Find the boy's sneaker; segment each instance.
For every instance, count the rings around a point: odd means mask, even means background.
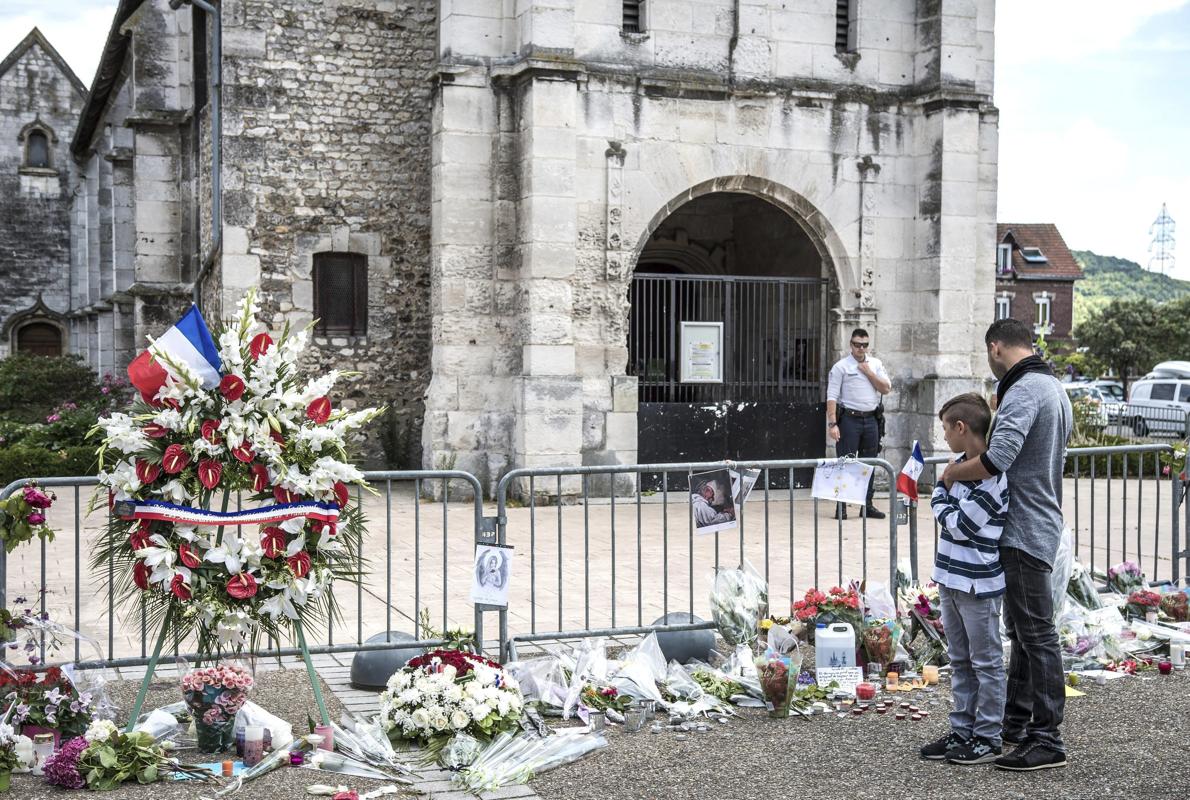
[[[1011,753],[995,759],[994,765],[1000,769],[1012,771],[1032,771],[1044,769],[1066,767],[1067,761],[1065,753],[1046,746],[1036,741],[1029,741]]]
[[[966,740],[956,733],[952,732],[930,744],[923,746],[920,750],[921,758],[929,760],[944,760],[953,752],[967,744]]]
[[[972,765],[985,763],[996,759],[1002,755],[1002,748],[992,744],[987,738],[976,736],[960,747],[955,749],[946,756],[946,760],[950,763],[964,765]]]

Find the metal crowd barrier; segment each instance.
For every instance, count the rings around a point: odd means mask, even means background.
[[[482,636],[482,615],[468,603],[460,605],[457,593],[452,599],[450,576],[466,578],[472,566],[474,543],[494,539],[494,525],[484,523],[481,484],[474,475],[456,470],[419,470],[364,473],[380,500],[365,507],[369,525],[356,560],[361,571],[371,566],[363,582],[335,586],[341,617],[329,619],[321,629],[306,627],[311,654],[336,653],[441,645],[446,639],[424,635],[426,621],[438,632],[473,623],[478,637]],[[83,635],[74,639],[73,654],[59,653],[57,659],[113,667],[143,666],[149,662],[151,639],[158,633],[148,625],[144,609],[117,608],[112,561],[96,575],[91,569],[91,549],[108,517],[105,511],[88,516],[84,509],[98,483],[95,477],[36,478],[37,485],[59,494],[48,522],[60,531],[53,543],[32,542],[10,555],[0,548],[0,607],[8,607],[11,566],[16,565],[30,608]],[[269,658],[298,655],[300,649],[263,641],[245,655]],[[461,482],[469,498],[465,503],[427,503],[422,498],[431,492],[448,500],[453,485]],[[171,657],[194,658],[194,641],[173,641]],[[64,531],[60,521],[63,505],[72,505],[73,529]],[[17,480],[0,491],[0,503],[29,481]],[[73,558],[73,576],[49,574]],[[365,621],[371,635],[383,621],[378,642],[365,638]],[[378,517],[383,519],[383,537],[378,535]],[[242,497],[234,496],[235,508],[242,508]],[[40,657],[48,657],[43,637]],[[423,564],[435,567],[423,576]],[[356,503],[366,498],[357,490]]]
[[[749,562],[769,583],[770,608],[780,614],[811,585],[823,588],[855,578],[895,581],[898,561],[908,557],[912,575],[929,574],[928,562],[919,565],[918,514],[929,510],[904,507],[895,489],[896,470],[883,459],[865,459],[890,485],[888,496],[878,500],[888,519],[868,520],[852,505],[848,521],[835,520],[833,502],[815,500],[797,484],[795,472],[815,467],[816,460],[806,460],[566,467],[513,470],[498,482],[494,516],[485,516],[481,482],[465,471],[435,470],[366,473],[377,497],[358,494],[370,522],[358,561],[366,576],[362,583],[335,586],[343,617],[307,634],[312,654],[438,646],[444,638],[428,634],[471,624],[482,646],[486,614],[495,613],[499,622],[488,643],[508,658],[519,645],[594,636],[628,636],[660,629],[673,631],[712,627],[674,613],[710,620],[709,579],[715,568]],[[1173,448],[1167,443],[1068,450],[1065,505],[1078,559],[1098,573],[1124,559],[1139,560],[1151,580],[1179,580],[1190,565],[1182,531],[1190,529],[1190,509],[1178,468],[1164,471]],[[14,587],[23,588],[35,608],[85,635],[61,659],[116,667],[146,665],[154,632],[134,607],[120,615],[111,592],[114,566],[90,570],[90,551],[106,513],[86,516],[83,507],[95,477],[38,479],[60,496],[49,520],[60,532],[54,543],[30,543],[9,556],[0,547],[0,605],[8,607]],[[761,471],[749,498],[737,511],[737,528],[703,536],[696,534],[689,491],[684,487],[690,473],[726,469]],[[474,605],[469,595],[476,543],[501,543],[516,548],[508,607]],[[296,655],[298,650],[262,641],[254,656]],[[949,456],[931,457],[922,483],[932,483]],[[642,476],[662,476],[657,492],[642,491]],[[193,642],[171,642],[173,653],[192,657]],[[907,515],[908,536],[898,536],[898,512]],[[19,480],[0,491],[1,502],[26,482]],[[63,512],[73,517],[73,529],[62,524]]]
[[[795,470],[815,467],[817,460],[715,462],[518,469],[505,474],[496,488],[500,542],[516,547],[518,584],[528,583],[528,604],[509,607],[518,616],[518,633],[502,639],[504,657],[515,653],[516,644],[585,637],[631,635],[659,629],[684,630],[711,627],[709,622],[690,622],[691,618],[709,619],[709,578],[712,569],[750,562],[768,582],[771,609],[788,609],[799,591],[826,579],[822,553],[833,532],[838,582],[869,574],[869,520],[851,505],[849,521],[822,518],[821,508],[833,513],[835,504],[805,497],[790,488],[774,488],[774,483],[795,486]],[[689,490],[673,491],[671,478],[720,469],[756,469],[762,471],[748,500],[738,508],[737,529],[697,536]],[[887,527],[887,569],[877,573],[894,585],[898,550],[895,494],[889,494],[887,520],[870,524]],[[798,583],[799,544],[813,549],[803,569],[814,581]],[[890,463],[880,459],[861,459],[879,471],[895,487],[895,474]],[[596,546],[607,547],[606,558],[597,559],[602,568],[592,574],[592,529],[597,529]],[[661,475],[659,492],[647,495],[640,490],[642,475]],[[860,563],[844,566],[846,544],[858,549]],[[678,620],[669,617],[674,611],[690,615]]]
[[[1164,455],[1169,461],[1175,452],[1173,445],[1154,443],[1118,446],[1069,448],[1066,453],[1063,505],[1065,523],[1071,529],[1075,557],[1094,574],[1103,576],[1109,567],[1126,560],[1134,560],[1141,566],[1150,581],[1177,581],[1190,567],[1190,550],[1183,549],[1182,532],[1190,527],[1190,506],[1185,503],[1185,488],[1177,467],[1161,463]],[[942,466],[954,459],[953,455],[926,457],[927,471],[933,467],[929,484],[936,484]],[[917,515],[910,514],[910,535],[915,562],[918,557]],[[936,550],[939,528],[933,519],[933,546]],[[1163,520],[1162,503],[1168,503],[1168,521]],[[1028,487],[1010,487],[1010,492],[1029,491]],[[1167,548],[1162,555],[1162,540],[1167,535]]]

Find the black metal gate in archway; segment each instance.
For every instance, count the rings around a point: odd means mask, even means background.
[[[636,274],[630,287],[629,374],[636,375],[639,384],[638,463],[811,458],[824,456],[825,381],[825,281],[821,279],[649,274]],[[685,383],[681,381],[681,322],[722,322],[722,383]],[[787,476],[772,475],[774,487],[787,484]],[[658,482],[643,477],[642,488],[659,488]],[[796,473],[794,481],[801,485],[810,478]]]

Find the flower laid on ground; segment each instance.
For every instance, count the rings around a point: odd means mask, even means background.
[[[112,562],[119,575],[116,584],[128,605],[145,603],[151,620],[169,618],[172,634],[197,634],[202,652],[243,647],[256,633],[281,638],[282,628],[302,619],[313,623],[336,615],[335,595],[328,589],[335,580],[359,580],[358,548],[364,525],[359,507],[351,501],[356,489],[368,488],[348,454],[362,427],[383,411],[373,408],[354,410],[333,405],[330,395],[340,372],[304,379],[299,365],[309,332],[285,330],[274,340],[256,319],[261,310],[252,291],[238,303],[236,318],[213,335],[210,374],[199,375],[158,348],[153,350],[155,363],[167,373],[160,388],[149,397],[142,391],[129,410],[100,418],[94,432],[101,437],[99,478],[118,514],[126,517],[110,524],[93,558],[105,571]],[[266,523],[220,526],[204,513],[221,496],[225,512],[228,498],[241,492],[254,504],[272,506]]]
[[[902,630],[899,624],[893,620],[875,620],[865,625],[861,637],[861,642],[867,662],[885,665],[892,663],[895,659],[897,645],[902,636]]]
[[[1171,619],[1177,622],[1190,621],[1190,599],[1184,591],[1178,590],[1161,596],[1160,610]]]
[[[0,698],[14,695],[17,702],[10,721],[16,726],[36,726],[59,731],[63,739],[81,734],[91,722],[95,704],[90,692],[79,692],[67,676],[57,667],[51,667],[43,673],[28,671],[13,673],[6,670],[0,671]]]
[[[244,667],[237,664],[223,664],[215,666],[191,670],[182,679],[182,693],[187,706],[194,715],[199,749],[203,752],[219,752],[234,737],[233,726],[236,714],[247,700],[247,696],[254,684],[253,675]]]
[[[722,701],[727,702],[735,695],[746,694],[744,686],[723,673],[707,669],[694,668],[690,674],[692,679],[708,694]]]
[[[1162,599],[1160,594],[1149,590],[1141,589],[1130,592],[1128,596],[1126,607],[1127,612],[1138,617],[1142,617],[1149,612],[1156,612],[1160,608]]]
[[[0,537],[6,552],[11,553],[18,547],[36,537],[44,541],[52,541],[55,533],[46,523],[48,510],[56,499],[54,493],[41,491],[34,482],[30,482],[0,504]]]
[[[514,729],[521,715],[523,702],[518,685],[499,664],[475,655],[451,651],[435,651],[411,661],[389,679],[386,690],[380,695],[380,721],[391,739],[414,741],[440,748],[456,733],[462,732],[486,741],[496,734]]]
[[[169,755],[165,746],[157,744],[150,734],[143,732],[124,733],[107,721],[96,721],[83,736],[73,740],[60,752],[68,754],[60,757],[54,771],[56,779],[67,782],[56,784],[77,788],[74,776],[82,776],[88,789],[109,790],[127,781],[134,780],[142,784],[152,783],[174,773],[198,779],[213,779],[213,774],[204,768],[180,763]]]
[[[1108,569],[1107,576],[1107,585],[1109,589],[1124,595],[1128,595],[1133,591],[1145,587],[1145,581],[1140,566],[1134,561],[1125,561]]]
[[[1075,560],[1067,588],[1067,595],[1082,607],[1093,610],[1103,607],[1097,590],[1090,574],[1079,562]]]
[[[4,721],[0,721],[0,776],[9,775],[21,765],[16,752],[17,734],[13,726]]]
[[[90,743],[83,735],[67,741],[44,765],[44,772],[47,783],[70,789],[80,789],[86,786],[86,781],[79,771],[79,757],[89,747]]]
[[[842,622],[849,623],[858,631],[862,626],[862,608],[859,593],[853,588],[844,589],[835,585],[825,593],[815,588],[809,589],[802,600],[793,601],[792,610],[794,618],[811,626],[818,622]]]
[[[605,711],[612,710],[622,715],[632,701],[632,697],[621,693],[614,687],[588,684],[583,689],[580,695],[580,703],[588,709],[595,711]]]

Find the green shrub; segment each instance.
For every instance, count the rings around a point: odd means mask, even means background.
[[[91,446],[75,446],[53,450],[21,444],[0,447],[0,488],[18,479],[64,476],[94,475],[96,471],[95,449]]]
[[[62,404],[71,402],[81,406],[106,399],[96,375],[75,356],[51,357],[17,354],[0,360],[0,417],[19,422],[42,422]]]

